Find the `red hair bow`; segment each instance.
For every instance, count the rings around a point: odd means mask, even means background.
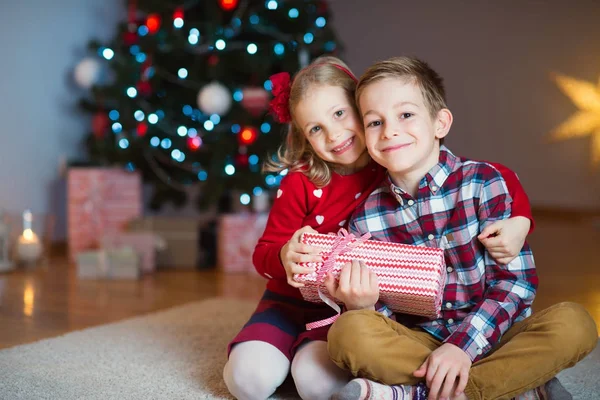
[[[291,122],[291,116],[289,108],[289,102],[291,87],[291,78],[289,73],[285,72],[281,72],[273,75],[269,78],[272,84],[272,92],[274,97],[269,104],[269,111],[279,123],[287,123]]]

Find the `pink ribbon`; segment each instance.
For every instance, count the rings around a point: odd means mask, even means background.
[[[318,295],[322,301],[336,311],[337,315],[321,320],[306,324],[306,329],[309,330],[324,326],[330,325],[338,318],[341,313],[341,309],[339,305],[322,291],[327,274],[333,269],[337,258],[347,252],[352,250],[366,241],[371,237],[369,231],[360,237],[357,237],[342,227],[338,232],[337,237],[332,246],[332,248],[328,255],[325,256],[323,264],[317,273],[316,281],[318,286]]]

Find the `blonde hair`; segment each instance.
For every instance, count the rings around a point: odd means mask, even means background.
[[[289,106],[292,121],[288,124],[285,141],[277,152],[276,159],[268,159],[263,166],[263,172],[279,172],[286,169],[290,171],[301,171],[318,187],[326,186],[331,180],[331,164],[324,161],[318,156],[296,123],[295,110],[297,106],[314,86],[332,86],[344,89],[352,106],[355,107],[354,98],[356,83],[353,77],[338,67],[342,67],[350,71],[346,64],[338,58],[330,56],[324,56],[316,59],[308,66],[302,69],[294,76],[290,91]]]
[[[356,106],[359,107],[359,98],[366,87],[376,82],[387,78],[402,79],[415,83],[420,89],[424,99],[425,104],[432,118],[436,116],[440,110],[447,108],[445,90],[442,79],[439,74],[432,69],[427,63],[418,59],[410,57],[395,57],[387,60],[378,62],[367,69],[358,82],[355,94]]]

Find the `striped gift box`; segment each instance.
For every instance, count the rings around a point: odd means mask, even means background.
[[[434,319],[441,318],[441,307],[446,275],[444,253],[443,249],[370,240],[366,240],[362,243],[357,243],[344,253],[336,257],[335,262],[331,270],[334,276],[338,279],[341,268],[347,263],[355,259],[361,260],[378,275],[380,294],[379,300],[395,312],[416,315]],[[322,302],[318,293],[319,288],[327,296],[331,298],[324,285],[317,282],[320,269],[324,263],[302,263],[303,266],[315,267],[316,271],[310,274],[296,275],[295,280],[306,284],[300,290],[302,295],[305,300],[318,303]],[[324,256],[331,252],[339,236],[308,233],[304,233],[301,238],[302,243],[325,249]]]

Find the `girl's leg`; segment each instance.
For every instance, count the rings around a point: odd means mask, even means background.
[[[327,343],[324,341],[317,340],[307,342],[301,345],[298,349],[292,361],[291,370],[294,381],[298,392],[301,398],[305,400],[312,400],[329,399],[332,394],[338,391],[348,383],[351,378],[350,373],[341,369],[330,360],[327,350]]]
[[[231,351],[229,359],[224,368],[223,376],[227,387],[231,394],[240,400],[263,400],[271,396],[287,377],[290,369],[290,362],[286,356],[274,346],[268,343],[255,340],[236,344]]]

